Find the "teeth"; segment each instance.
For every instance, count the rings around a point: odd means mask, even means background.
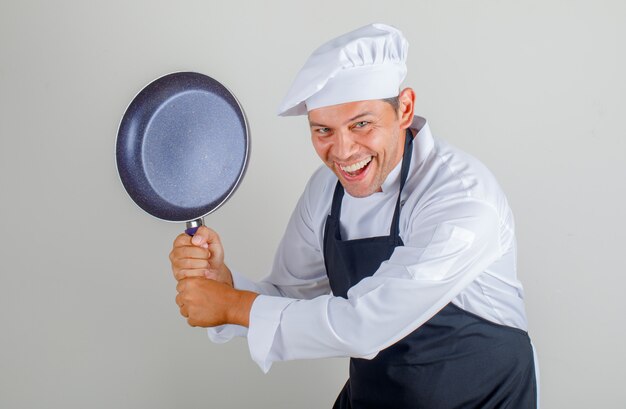
[[[372,159],[371,155],[370,157],[367,158],[361,161],[345,167],[344,166],[340,166],[343,171],[348,172],[354,172],[366,166]]]

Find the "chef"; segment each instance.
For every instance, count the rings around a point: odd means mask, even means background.
[[[279,108],[279,115],[307,115],[313,147],[324,163],[311,177],[291,217],[277,251],[271,273],[258,283],[228,268],[217,232],[202,226],[192,238],[183,234],[176,238],[170,257],[177,286],[176,302],[190,325],[206,327],[213,342],[225,342],[238,335],[247,337],[251,357],[266,373],[276,361],[333,357],[350,357],[349,379],[335,402],[334,408],[537,408],[537,388],[533,350],[527,331],[522,286],[516,276],[516,246],[514,220],[506,198],[493,175],[480,161],[433,136],[425,119],[414,115],[415,92],[400,86],[405,77],[408,44],[400,31],[385,24],[371,24],[333,39],[315,50],[298,74]]]

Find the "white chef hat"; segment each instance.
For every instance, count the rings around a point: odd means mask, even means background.
[[[400,86],[406,75],[406,59],[408,51],[408,43],[400,31],[392,26],[377,23],[365,26],[329,41],[314,51],[297,75],[287,94],[279,106],[278,115],[282,116],[303,115],[312,109],[354,101],[389,98],[398,95]]]

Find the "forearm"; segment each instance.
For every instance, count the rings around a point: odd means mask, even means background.
[[[439,282],[420,282],[410,279],[388,278],[383,281],[369,278],[361,282],[359,288],[349,295],[349,299],[327,295],[310,300],[294,300],[287,304],[287,299],[272,297],[259,297],[252,310],[248,339],[255,341],[250,345],[253,358],[264,371],[268,371],[272,362],[285,360],[342,357],[372,358],[381,350],[402,338],[425,322],[450,301],[467,283],[471,278]],[[268,310],[282,307],[283,309],[276,311],[274,320],[270,320]]]
[[[241,290],[234,290],[230,303],[231,307],[227,309],[227,320],[226,324],[233,324],[248,327],[250,318],[250,311],[255,300],[259,294],[251,291]]]
[[[367,358],[375,356],[377,352],[413,331],[449,302],[479,274],[499,256],[492,241],[473,240],[459,230],[451,229],[449,240],[436,240],[427,248],[398,247],[389,261],[383,263],[377,273],[362,280],[348,292],[348,299],[323,295],[312,300],[283,303],[273,297],[261,297],[254,303],[248,336],[253,357],[264,371],[268,370],[272,362],[282,360],[344,356]],[[263,328],[268,322],[272,324],[267,330]]]

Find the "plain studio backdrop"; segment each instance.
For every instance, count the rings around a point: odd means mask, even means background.
[[[0,408],[329,408],[347,378],[347,359],[276,363],[267,376],[252,362],[244,339],[221,345],[211,344],[203,329],[189,327],[178,312],[168,256],[172,241],[184,226],[157,221],[141,211],[124,192],[115,169],[114,146],[118,123],[128,103],[145,84],[169,71],[190,70],[212,75],[231,89],[243,105],[251,126],[252,152],[246,178],[230,201],[205,221],[222,235],[228,265],[256,280],[266,275],[290,213],[311,173],[321,164],[311,146],[305,117],[279,118],[274,113],[295,75],[313,49],[330,38],[374,21],[399,27],[410,41],[407,84],[417,91],[417,113],[428,119],[434,134],[478,157],[494,172],[508,196],[516,218],[519,252],[519,275],[525,287],[530,334],[539,352],[543,408],[623,408],[626,403],[626,333],[624,329],[626,156],[624,117],[626,110],[626,7],[622,1],[381,1],[106,1],[0,1],[0,231]]]

